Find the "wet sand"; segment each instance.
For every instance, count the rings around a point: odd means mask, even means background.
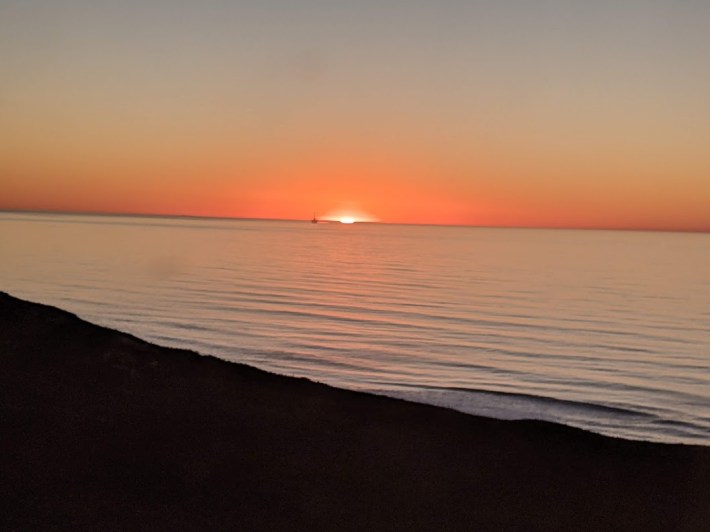
[[[707,530],[710,524],[710,447],[652,444],[610,438],[559,425],[535,421],[510,422],[472,416],[434,407],[337,389],[303,379],[284,377],[188,351],[158,347],[117,331],[95,326],[59,309],[20,300],[0,292],[0,529],[25,530],[516,530]]]

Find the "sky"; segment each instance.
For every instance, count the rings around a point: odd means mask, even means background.
[[[710,2],[703,0],[437,0],[218,0],[92,0],[0,0],[0,209],[108,212],[298,219],[346,214],[384,222],[547,227],[582,227],[710,231]]]

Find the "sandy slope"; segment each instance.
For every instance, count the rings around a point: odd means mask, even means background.
[[[427,406],[326,387],[306,380],[283,377],[186,351],[158,347],[118,332],[95,326],[61,310],[19,300],[0,292],[0,529],[41,529],[358,530],[386,529],[411,530],[707,530],[710,522],[710,448],[639,443],[612,439],[549,423],[496,421]]]

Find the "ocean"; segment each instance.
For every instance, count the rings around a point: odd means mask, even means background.
[[[502,419],[541,419],[569,425],[608,435],[639,440],[710,445],[710,234],[612,231],[512,229],[212,219],[8,213],[0,213],[0,289],[21,298],[58,306],[94,323],[124,331],[158,344],[185,348],[278,373]]]

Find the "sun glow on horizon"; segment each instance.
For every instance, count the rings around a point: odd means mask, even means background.
[[[344,209],[332,210],[322,217],[323,220],[338,222],[342,224],[351,224],[363,222],[379,222],[380,220],[376,217],[359,209],[348,208]]]

